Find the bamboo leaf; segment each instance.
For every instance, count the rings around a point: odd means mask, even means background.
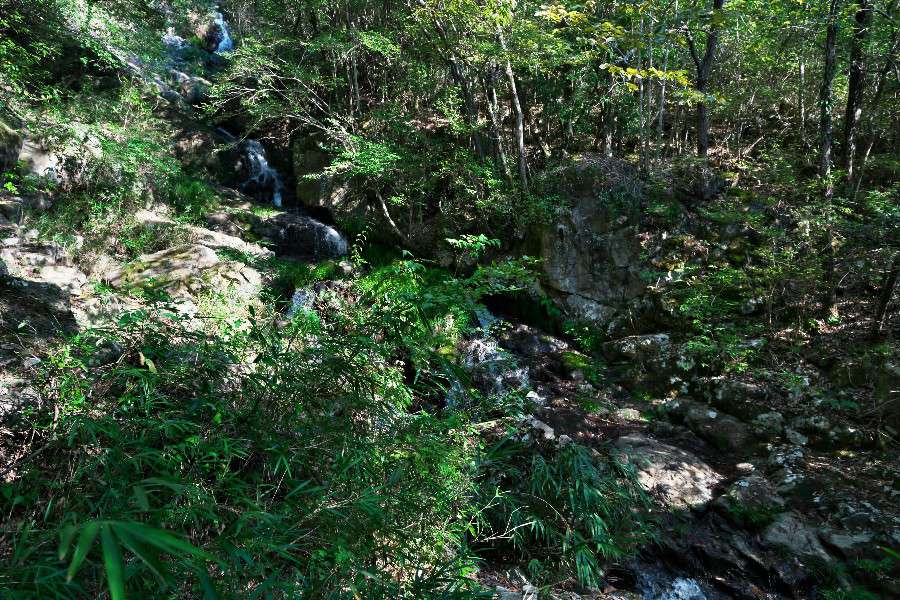
[[[84,561],[99,531],[99,523],[95,521],[85,525],[80,534],[75,551],[67,572],[67,580],[71,581]]]
[[[124,571],[124,563],[119,543],[113,534],[112,524],[105,524],[101,529],[101,536],[104,562],[110,594],[112,600],[125,600]]]

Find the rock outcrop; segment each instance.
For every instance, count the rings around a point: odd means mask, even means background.
[[[697,456],[679,448],[663,443],[645,435],[634,434],[619,438],[614,445],[614,453],[622,460],[634,466],[640,483],[649,492],[664,506],[675,509],[688,509],[701,507],[713,499],[713,488],[722,480],[722,476]]]
[[[626,306],[641,295],[646,286],[639,276],[640,250],[637,227],[637,203],[640,192],[618,163],[586,156],[574,165],[555,174],[554,191],[565,199],[566,204],[558,210],[556,218],[541,231],[540,240],[545,286],[557,300],[561,308],[572,317],[606,325]]]

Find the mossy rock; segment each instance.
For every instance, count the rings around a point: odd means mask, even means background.
[[[591,361],[589,357],[576,351],[567,351],[562,353],[562,361],[567,371],[571,372],[579,369],[583,370],[588,369],[591,365]]]
[[[22,135],[7,125],[4,121],[0,120],[0,172],[12,171],[16,167],[23,140]]]

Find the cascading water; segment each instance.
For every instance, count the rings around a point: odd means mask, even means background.
[[[644,568],[638,576],[638,588],[644,600],[709,600],[700,585],[695,579],[682,577],[674,577],[660,570],[655,570],[651,568]]]
[[[248,177],[242,185],[243,189],[256,195],[271,193],[271,202],[277,208],[282,208],[284,186],[280,173],[269,165],[263,145],[257,140],[248,139],[241,144],[243,156],[246,162],[246,168],[248,172]]]
[[[228,27],[221,12],[216,12],[214,21],[221,35],[221,38],[216,49],[217,53],[231,52],[234,48],[234,44]]]

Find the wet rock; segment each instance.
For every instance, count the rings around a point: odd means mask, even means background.
[[[771,525],[766,528],[762,534],[762,539],[767,545],[784,550],[803,561],[810,561],[822,563],[831,562],[832,558],[821,544],[814,530],[809,527],[797,513],[787,512],[777,516]]]
[[[499,336],[499,342],[505,348],[518,355],[531,359],[548,354],[566,352],[570,348],[566,342],[545,334],[530,326],[523,324],[518,324],[502,332]]]
[[[708,465],[696,456],[686,451],[639,434],[620,437],[614,444],[614,451],[619,458],[633,465],[637,472],[640,484],[665,505],[675,508],[692,508],[701,506],[712,500],[712,489],[721,481],[722,477]]]
[[[217,12],[211,12],[200,17],[195,17],[194,22],[194,33],[200,41],[203,49],[211,53],[229,51],[233,49],[230,39],[230,33],[225,22],[222,14]]]
[[[524,392],[529,387],[529,376],[528,369],[519,365],[516,359],[513,355],[501,348],[497,341],[489,337],[478,337],[462,341],[459,350],[462,365],[470,377],[475,387],[484,394],[502,396],[514,391]]]
[[[696,579],[684,577],[660,578],[647,573],[642,573],[638,580],[638,586],[644,600],[707,600],[707,596]]]
[[[291,213],[280,213],[273,216],[260,219],[253,224],[253,231],[258,235],[272,241],[277,247],[281,254],[297,256],[306,256],[322,258],[336,258],[346,255],[348,250],[348,245],[345,239],[332,227],[310,217]]]

